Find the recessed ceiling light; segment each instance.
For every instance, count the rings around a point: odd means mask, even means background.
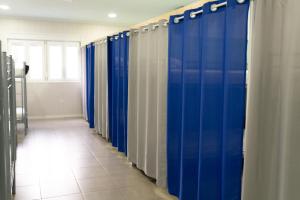
[[[0,5],[0,9],[5,10],[10,10],[10,7],[7,5]]]
[[[117,14],[115,13],[109,13],[108,16],[110,18],[116,18],[117,16]]]

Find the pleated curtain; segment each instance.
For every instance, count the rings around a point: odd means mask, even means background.
[[[250,75],[248,108],[246,132],[246,141],[245,166],[243,190],[244,200],[296,200],[300,199],[299,181],[300,179],[300,161],[299,156],[300,146],[299,144],[300,138],[300,62],[299,58],[300,52],[300,11],[300,1],[294,0],[265,0],[263,1],[254,1],[253,43],[251,64],[249,68]]]
[[[87,116],[90,128],[94,128],[95,127],[94,122],[94,94],[95,90],[94,86],[95,84],[94,80],[95,66],[95,48],[94,43],[92,43],[86,46],[86,96]]]
[[[109,99],[109,132],[110,138],[112,145],[118,149],[118,151],[123,152],[127,155],[127,110],[128,88],[128,37],[127,32],[122,32],[115,36],[109,38],[109,63]]]
[[[170,193],[176,195],[182,200],[237,200],[241,198],[241,187],[243,160],[243,135],[245,123],[247,46],[247,34],[249,1],[225,0],[207,3],[201,8],[186,11],[183,16],[174,16],[170,17],[169,38],[169,71],[168,94],[168,131],[167,136],[168,152],[168,188]],[[177,17],[185,18],[178,21]]]
[[[166,186],[166,110],[167,96],[168,58],[168,28],[162,20],[157,27],[152,24],[137,31],[133,30],[130,32],[129,51],[129,68],[128,99],[128,159],[132,162],[148,176],[156,179],[159,186]]]
[[[108,78],[107,67],[107,41],[106,39],[95,43],[95,114],[95,128],[98,133],[103,137],[108,139],[108,81],[107,76]]]

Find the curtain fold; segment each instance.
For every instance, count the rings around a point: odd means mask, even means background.
[[[189,10],[184,13],[184,20],[174,20],[179,16],[174,16],[170,18],[169,38],[170,36],[169,50],[168,115],[168,185],[170,193],[178,196],[181,200],[226,199],[241,199],[241,180],[243,156],[242,154],[245,113],[246,85],[246,67],[248,14],[249,0],[241,3],[235,0],[227,0],[227,6],[214,7],[218,4],[223,5],[225,0],[207,3],[203,7],[193,10]],[[200,13],[196,17],[193,12]]]
[[[249,69],[250,73],[248,107],[246,133],[245,171],[244,175],[243,194],[243,200],[294,200],[299,199],[300,195],[299,185],[300,175],[299,170],[300,168],[299,153],[300,129],[300,109],[299,105],[300,101],[300,92],[299,88],[300,76],[300,64],[299,60],[300,50],[300,41],[299,36],[300,32],[299,13],[300,1],[266,0],[264,1],[254,1],[253,43],[251,65]]]
[[[123,152],[127,155],[127,115],[128,83],[128,39],[127,32],[123,32],[110,38],[109,51],[109,76],[110,76],[109,81],[110,94],[109,101],[109,117],[110,121],[109,128],[110,126],[109,134],[111,138],[112,145],[118,149],[118,151]]]
[[[167,79],[168,75],[167,70],[168,34],[168,29],[165,25],[165,21],[161,21],[158,27],[153,28],[153,24],[146,27],[138,30],[138,32],[132,30],[130,36],[129,76],[128,91],[129,95],[128,102],[128,159],[132,162],[136,164],[138,168],[144,171],[146,175],[156,179],[159,186],[166,186],[166,127]]]
[[[94,80],[95,74],[94,76],[95,70],[95,48],[94,43],[90,43],[92,44],[87,45],[86,50],[86,96],[87,116],[90,128],[95,128],[94,115],[94,93],[95,87],[94,89],[95,84]]]
[[[87,81],[86,83],[86,47],[84,46],[85,47],[81,47],[81,67],[82,71],[81,84],[82,90],[81,88],[82,100],[82,109],[83,117],[86,121],[87,119],[87,104],[86,99],[87,101],[86,85]]]
[[[107,58],[107,42],[108,41],[105,40],[95,43],[95,127],[98,133],[103,136],[103,137],[108,139],[108,108],[107,104],[108,100],[108,87]]]

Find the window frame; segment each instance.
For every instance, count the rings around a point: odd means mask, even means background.
[[[29,50],[30,44],[39,43],[43,43],[43,67],[42,65],[43,71],[42,78],[41,80],[35,79],[31,79],[29,76],[27,80],[28,82],[37,83],[59,83],[63,82],[76,83],[80,83],[82,78],[81,75],[82,71],[81,54],[81,42],[77,41],[70,41],[48,40],[42,40],[26,39],[22,39],[8,38],[7,41],[9,54],[11,54],[13,44],[24,44],[25,50],[25,58],[27,63],[29,60]],[[49,79],[49,64],[48,60],[49,56],[48,52],[48,48],[50,43],[54,44],[58,44],[62,45],[62,79],[53,80]],[[78,79],[74,79],[74,80],[66,78],[66,48],[72,46],[78,47]]]

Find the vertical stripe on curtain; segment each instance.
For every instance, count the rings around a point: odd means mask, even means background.
[[[81,88],[82,100],[82,109],[83,117],[86,121],[87,119],[87,107],[86,99],[87,101],[86,85],[87,81],[86,83],[86,47],[82,47],[81,50],[81,65],[82,73],[81,82],[82,90]]]
[[[110,38],[109,51],[109,58],[110,76],[109,87],[111,91],[109,99],[110,120],[109,125],[110,129],[111,141],[113,146],[118,148],[119,151],[127,154],[127,116],[128,82],[128,40],[127,31],[115,36]]]
[[[96,43],[95,44],[95,127],[98,133],[103,136],[103,137],[108,139],[108,108],[107,104],[108,98],[108,83],[107,76],[108,78],[107,69],[107,40],[103,40]]]
[[[177,195],[181,200],[224,199],[241,199],[241,180],[243,156],[242,154],[245,113],[246,81],[247,27],[249,0],[241,4],[234,0],[227,0],[227,6],[221,6],[214,10],[216,4],[221,4],[226,1],[221,1],[208,3],[198,9],[186,11],[183,20],[174,24],[174,20],[177,16],[171,17],[169,32],[170,41],[169,62],[168,123],[168,185],[170,193]],[[195,17],[194,12],[200,13]]]
[[[245,168],[243,190],[243,200],[296,200],[300,198],[299,182],[300,178],[300,162],[299,155],[300,147],[299,143],[300,139],[300,92],[299,88],[300,82],[300,62],[299,58],[300,52],[300,31],[299,14],[300,1],[289,1],[274,0],[270,1],[253,1],[254,7],[253,40],[253,46],[251,60],[251,64],[249,68],[250,75],[246,137]]]
[[[128,118],[128,159],[132,162],[136,164],[138,168],[144,171],[146,175],[156,179],[159,186],[166,186],[166,116],[167,90],[168,64],[167,56],[168,48],[168,29],[165,25],[165,21],[160,21],[159,27],[153,28],[152,24],[148,26],[146,30],[142,28],[137,32],[131,30],[130,42],[129,81]]]
[[[95,47],[93,43],[92,43],[88,45],[87,44],[86,51],[86,92],[87,102],[86,100],[87,106],[87,115],[90,129],[91,128],[95,128],[94,121],[94,77],[94,69],[95,65],[94,61],[95,53]]]

